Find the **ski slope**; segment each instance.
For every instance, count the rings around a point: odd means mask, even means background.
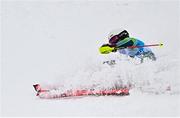
[[[165,1],[155,0],[143,1],[139,0],[131,1],[133,0],[95,1],[97,0],[89,1],[78,0],[76,1],[55,0],[49,1],[7,1],[1,1],[1,15],[2,59],[1,99],[1,110],[0,115],[8,117],[11,116],[36,117],[84,116],[121,117],[128,116],[143,117],[154,116],[160,117],[167,116],[171,117],[176,116],[180,116],[180,73],[180,64],[179,60],[180,54],[178,47],[179,41],[179,0]],[[153,62],[147,59],[143,64],[139,64],[137,59],[132,59],[128,57],[114,53],[107,55],[100,55],[98,51],[99,46],[107,42],[107,35],[113,29],[122,27],[127,29],[132,37],[142,39],[146,44],[161,43],[165,45],[161,48],[151,48],[157,57],[157,61]],[[32,85],[38,83],[45,87],[55,87],[61,89],[92,88],[100,89],[103,88],[111,88],[117,84],[121,86],[131,86],[130,95],[119,97],[115,96],[83,97],[78,97],[70,99],[58,99],[52,100],[40,99],[37,97]],[[101,63],[108,60],[116,60],[116,65],[112,66]]]

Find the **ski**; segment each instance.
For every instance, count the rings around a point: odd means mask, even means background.
[[[38,98],[47,99],[53,99],[60,98],[75,97],[92,96],[109,96],[107,95],[116,96],[124,96],[129,95],[129,89],[127,88],[114,89],[102,90],[96,90],[92,89],[88,90],[87,89],[77,90],[68,90],[64,92],[61,92],[55,89],[46,89],[40,88],[42,87],[38,84],[33,85],[34,88],[37,93],[36,96],[40,97]]]

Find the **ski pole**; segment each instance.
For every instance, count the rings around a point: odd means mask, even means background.
[[[115,51],[116,50],[118,50],[128,48],[132,49],[137,48],[148,47],[152,47],[157,46],[161,47],[164,45],[161,43],[157,44],[146,45],[140,46],[134,46],[120,47],[110,47],[109,45],[105,45],[100,47],[99,50],[101,54],[108,54]]]
[[[159,44],[153,44],[149,45],[137,46],[129,46],[126,48],[133,48],[131,49],[136,48],[149,47],[151,47],[157,46],[161,47],[164,45],[161,43]],[[119,49],[118,47],[117,49]]]

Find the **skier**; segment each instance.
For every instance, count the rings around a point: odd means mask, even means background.
[[[111,32],[110,33],[108,37],[109,43],[107,44],[102,45],[99,50],[103,54],[107,54],[111,52],[115,52],[117,51],[121,54],[127,55],[128,56],[132,58],[136,57],[140,58],[142,64],[144,58],[146,58],[146,57],[154,61],[156,60],[155,54],[152,52],[150,48],[144,47],[143,46],[145,45],[143,41],[140,40],[135,38],[129,37],[129,32],[128,34],[127,30],[121,29],[117,29],[119,30],[115,30]],[[127,48],[131,46],[140,46],[136,48]]]

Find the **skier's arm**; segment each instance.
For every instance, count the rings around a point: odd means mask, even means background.
[[[125,38],[125,39],[120,41],[116,43],[116,47],[121,49],[122,48],[126,48],[130,46],[133,46],[135,44],[136,40],[137,39],[131,38]]]
[[[125,38],[125,39],[120,41],[115,44],[105,44],[100,47],[99,50],[101,54],[108,54],[112,52],[116,52],[118,50],[126,48],[129,46],[133,46],[136,39],[132,38]]]

